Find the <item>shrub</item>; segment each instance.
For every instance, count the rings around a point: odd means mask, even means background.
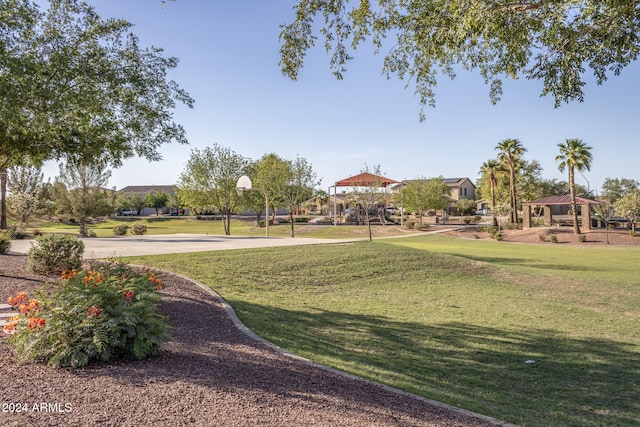
[[[119,359],[141,359],[154,354],[168,338],[168,325],[163,317],[158,314],[157,306],[161,298],[157,291],[163,287],[161,280],[152,273],[133,270],[124,264],[114,263],[100,263],[82,271],[72,270],[63,272],[61,286],[52,291],[42,287],[36,293],[37,299],[28,298],[23,291],[8,301],[20,307],[22,313],[14,318],[2,329],[10,336],[7,342],[14,347],[18,361],[34,360],[58,367],[82,367],[93,361],[111,361]]]
[[[2,254],[6,253],[9,249],[11,245],[11,235],[7,232],[0,232],[0,254]]]
[[[146,225],[142,223],[134,223],[131,227],[131,232],[135,235],[143,235],[147,233],[147,225]]]
[[[551,242],[554,243],[558,243],[557,235],[553,234],[550,237]]]
[[[544,234],[540,234],[539,236],[539,240],[542,242],[546,242],[546,236]]]
[[[61,234],[49,234],[35,237],[37,245],[32,247],[28,252],[27,269],[31,272],[42,274],[58,274],[65,270],[77,269],[81,266],[84,249],[84,243],[74,236]]]
[[[405,223],[404,224],[407,229],[414,229],[416,224],[416,222],[414,221],[408,220],[410,221],[405,221]]]
[[[587,239],[585,234],[580,234],[578,237],[579,242],[586,242]]]
[[[113,232],[114,236],[121,236],[126,235],[129,229],[129,226],[125,224],[120,224],[118,225],[113,227]]]
[[[499,233],[495,233],[494,236],[497,241],[502,241],[503,239],[503,234],[498,232]]]
[[[479,229],[477,230],[486,232],[491,235],[495,235],[498,231],[498,227],[494,226],[481,226],[477,228]]]
[[[507,230],[522,230],[523,225],[519,218],[519,222],[516,223],[508,222],[503,225],[503,228]]]
[[[636,237],[636,230],[633,229],[629,231],[629,235],[632,237]]]

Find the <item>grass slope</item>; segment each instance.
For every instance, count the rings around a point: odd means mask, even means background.
[[[506,244],[497,242],[461,241],[436,235],[350,244],[202,253],[138,258],[134,262],[162,267],[193,277],[214,289],[230,302],[244,323],[261,336],[293,352],[331,366],[430,398],[525,426],[626,426],[639,425],[640,333],[637,327],[640,316],[640,287],[637,271],[640,251],[635,248],[585,248]]]

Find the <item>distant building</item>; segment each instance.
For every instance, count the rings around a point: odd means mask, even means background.
[[[150,193],[157,192],[163,192],[169,194],[175,194],[176,185],[151,185],[149,186],[127,186],[117,191],[127,194],[135,193],[143,196],[143,197]]]
[[[475,200],[475,193],[476,187],[469,178],[443,178],[444,183],[450,188],[450,205],[447,210],[450,212],[455,210],[455,205],[458,200],[464,199]],[[412,182],[421,181],[427,181],[425,180],[404,180],[392,187],[393,192],[398,192],[403,188]]]

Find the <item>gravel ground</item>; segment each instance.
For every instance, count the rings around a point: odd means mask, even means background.
[[[165,298],[160,310],[170,318],[172,339],[159,356],[144,361],[108,364],[95,364],[81,370],[61,370],[35,364],[19,365],[14,363],[10,349],[0,338],[0,426],[84,426],[88,425],[115,426],[179,426],[183,425],[206,426],[486,426],[502,424],[493,420],[435,405],[427,401],[391,391],[378,385],[332,372],[285,354],[241,332],[232,321],[221,300],[187,279],[165,274]],[[15,254],[0,255],[0,303],[17,291],[37,287],[44,278],[26,273],[26,256]]]

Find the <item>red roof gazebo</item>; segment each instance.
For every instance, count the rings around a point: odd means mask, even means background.
[[[363,187],[377,185],[380,187],[385,188],[389,185],[399,183],[397,181],[384,177],[372,174],[367,172],[364,172],[359,174],[339,181],[335,183],[335,187]]]
[[[537,206],[542,206],[544,209],[544,226],[550,226],[552,222],[551,206],[571,206],[571,198],[569,194],[564,194],[562,195],[551,196],[532,201],[522,203],[523,209],[523,228],[531,228],[532,224],[531,219],[532,209]],[[581,197],[576,197],[576,205],[581,207],[581,222],[583,227],[591,228],[591,206],[601,204],[601,202]]]
[[[333,205],[334,211],[333,215],[334,217],[334,225],[337,225],[337,214],[336,210],[337,202],[336,200],[337,196],[337,187],[372,187],[385,188],[392,184],[400,183],[395,180],[367,172],[364,172],[357,175],[337,181],[333,187],[334,189],[334,201]]]

